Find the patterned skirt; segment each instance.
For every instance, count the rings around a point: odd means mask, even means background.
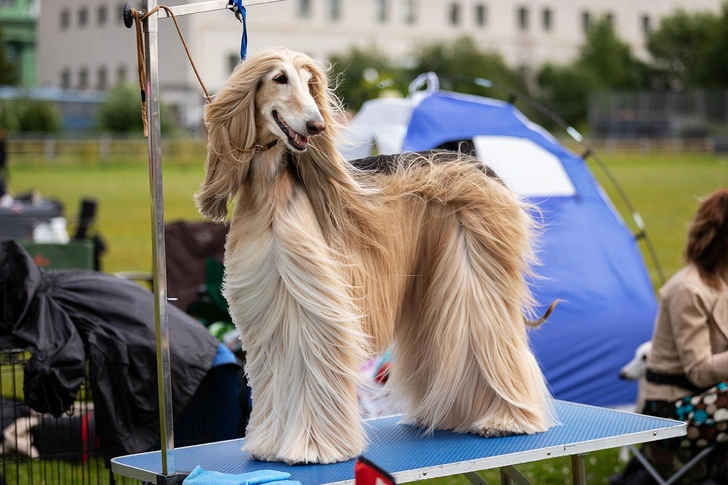
[[[707,447],[717,447],[688,472],[679,483],[701,483],[709,478],[728,474],[728,382],[722,382],[699,395],[687,396],[675,401],[646,401],[642,413],[648,415],[683,421],[687,423],[687,436],[647,443],[643,447],[643,454],[665,478],[672,476],[694,457],[699,452]]]

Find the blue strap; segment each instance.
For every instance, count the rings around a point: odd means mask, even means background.
[[[234,6],[234,10],[239,20],[241,21],[243,29],[240,53],[241,60],[245,60],[247,55],[247,47],[248,41],[246,19],[246,9],[242,4],[242,0],[231,0]]]

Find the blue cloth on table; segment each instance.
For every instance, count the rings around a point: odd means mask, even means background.
[[[197,466],[183,481],[183,485],[256,485],[261,484],[284,485],[300,485],[299,481],[289,481],[290,473],[271,470],[263,470],[235,475],[206,470],[203,470],[201,466]]]

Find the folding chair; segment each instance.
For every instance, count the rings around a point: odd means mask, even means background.
[[[643,466],[645,469],[659,485],[671,485],[676,482],[690,470],[694,466],[715,449],[714,446],[705,448],[686,464],[676,473],[666,480],[662,478],[660,474],[643,454],[639,451],[635,445],[629,445],[630,450]]]

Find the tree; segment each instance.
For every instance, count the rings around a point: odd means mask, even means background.
[[[728,51],[728,2],[723,4],[721,15],[717,17],[716,26],[709,30],[708,40],[705,47],[704,56],[698,59],[699,62],[694,67],[694,76],[693,81],[695,85],[706,87],[728,87],[728,66],[726,62],[726,54]]]
[[[60,131],[62,123],[60,113],[54,104],[49,101],[27,100],[23,100],[19,103],[18,116],[18,131],[22,132],[37,133],[41,132],[48,133],[56,132]]]
[[[330,57],[331,69],[331,76],[335,85],[337,94],[347,108],[356,111],[368,98],[375,97],[380,85],[385,81],[393,82],[398,76],[389,59],[382,53],[374,47],[365,50],[354,47],[345,54],[334,55]]]
[[[17,84],[17,70],[15,64],[7,57],[4,44],[2,31],[0,28],[0,85],[13,85]]]
[[[604,17],[589,29],[586,42],[581,48],[576,64],[581,69],[590,73],[597,82],[597,87],[609,89],[639,89],[648,85],[647,75],[648,71],[647,66],[633,55],[630,46],[617,37],[613,23]]]
[[[663,18],[658,28],[651,32],[647,42],[647,46],[657,72],[661,87],[674,91],[680,91],[692,87],[712,84],[711,79],[715,66],[711,64],[710,58],[715,50],[712,46],[719,43],[721,24],[725,22],[726,12],[724,7],[723,19],[710,12],[688,13],[681,10],[671,16]]]
[[[11,99],[0,101],[0,128],[8,132],[24,132],[29,133],[52,132],[56,132],[60,131],[62,125],[61,116],[56,107],[52,102],[46,101],[23,98],[24,99]]]
[[[599,84],[595,74],[577,65],[558,66],[547,64],[538,72],[537,81],[541,91],[539,97],[540,101],[560,116],[568,123],[574,125],[582,124],[587,118],[587,111],[590,95]]]
[[[554,110],[568,122],[574,125],[580,125],[586,121],[589,99],[592,93],[599,90],[632,90],[646,88],[652,83],[652,69],[633,55],[630,46],[617,37],[612,21],[605,17],[592,26],[576,60],[570,64],[561,66],[548,64],[541,68],[537,76],[539,88],[539,97],[542,102]]]
[[[128,84],[120,84],[108,92],[100,110],[100,126],[103,130],[116,133],[125,133],[130,132],[143,133],[143,126],[139,88]],[[177,124],[166,104],[161,103],[160,107],[161,113],[161,130],[168,135],[176,130]]]
[[[523,93],[527,92],[524,79],[514,70],[507,65],[499,53],[482,51],[471,37],[462,37],[451,43],[434,43],[422,46],[414,52],[414,65],[407,71],[412,79],[421,73],[432,71],[440,76],[442,85],[451,90],[463,93],[478,94],[483,94],[483,88],[472,81],[473,78],[483,78],[491,81],[496,84],[515,91]],[[494,97],[508,97],[504,92],[495,91],[487,94]]]

